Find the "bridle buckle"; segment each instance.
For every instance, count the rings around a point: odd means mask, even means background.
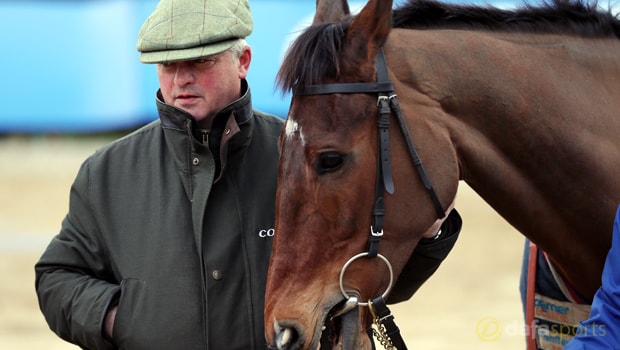
[[[383,229],[382,229],[379,231],[375,231],[372,225],[370,228],[370,230],[371,236],[376,237],[382,237],[383,235]]]

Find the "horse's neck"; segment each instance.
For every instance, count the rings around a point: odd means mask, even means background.
[[[614,213],[620,199],[620,138],[620,118],[616,115],[620,109],[620,91],[617,87],[620,76],[620,42],[544,36],[532,39],[522,35],[503,34],[500,38],[486,34],[449,31],[439,32],[430,31],[407,36],[411,46],[402,49],[409,55],[411,70],[394,70],[400,84],[407,85],[419,94],[418,99],[438,104],[433,116],[414,115],[412,119],[427,118],[424,123],[438,123],[450,129],[451,140],[458,153],[461,177],[499,213],[520,231],[546,249],[560,265],[571,263],[589,264],[583,270],[590,273],[600,270],[608,245]],[[597,280],[581,291],[588,295]],[[568,278],[576,279],[584,277],[576,273]],[[596,236],[608,237],[599,241]]]

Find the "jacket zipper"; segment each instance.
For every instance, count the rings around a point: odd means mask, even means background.
[[[208,147],[210,145],[208,144],[209,134],[210,130],[201,129],[202,137],[202,143]]]

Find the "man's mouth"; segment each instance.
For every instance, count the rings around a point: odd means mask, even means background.
[[[186,104],[194,102],[198,99],[198,96],[197,95],[187,94],[180,94],[176,96],[176,100],[184,104]]]

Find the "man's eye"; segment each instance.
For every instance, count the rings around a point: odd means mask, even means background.
[[[195,63],[199,64],[203,66],[209,67],[214,65],[216,61],[214,58],[201,58],[196,60],[195,59]]]

